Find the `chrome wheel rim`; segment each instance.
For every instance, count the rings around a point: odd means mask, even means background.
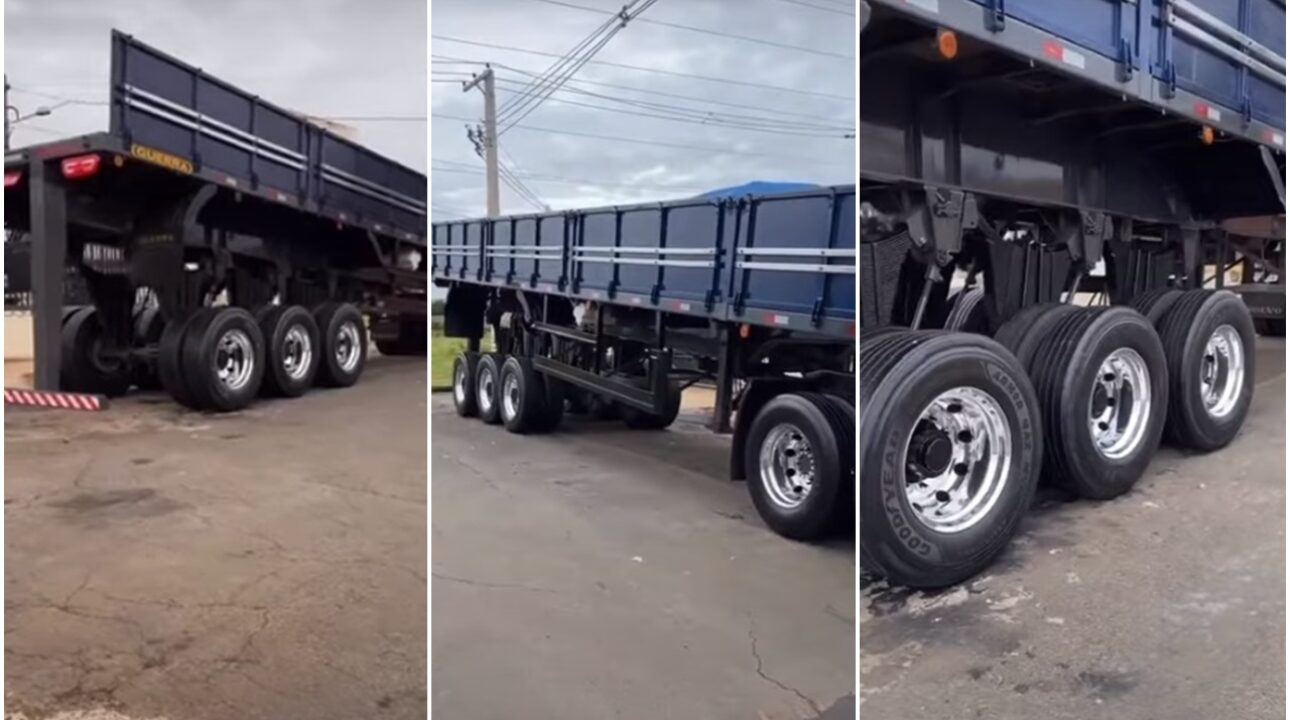
[[[283,367],[289,377],[295,380],[301,380],[306,376],[312,360],[312,343],[306,330],[301,325],[292,325],[284,337],[283,356]]]
[[[511,374],[504,377],[502,388],[502,397],[503,403],[502,408],[504,417],[508,420],[517,416],[519,405],[519,385],[517,375]]]
[[[1145,436],[1151,410],[1152,401],[1150,375],[1145,361],[1139,353],[1130,348],[1118,348],[1105,358],[1099,368],[1089,401],[1088,421],[1090,434],[1099,453],[1109,459],[1121,459],[1135,451]]]
[[[465,403],[467,391],[466,384],[466,368],[465,363],[459,361],[454,372],[453,386],[454,398],[456,404],[460,406]]]
[[[946,534],[967,530],[985,519],[996,505],[1009,478],[1012,450],[1010,425],[1001,405],[988,393],[973,387],[961,386],[942,392],[923,409],[906,442],[906,498],[920,523],[936,532]]]
[[[359,361],[361,349],[359,330],[353,322],[346,322],[337,330],[335,355],[337,363],[344,372],[350,372],[354,370]]]
[[[1217,327],[1207,341],[1200,369],[1200,392],[1206,412],[1213,418],[1222,418],[1232,413],[1238,402],[1243,388],[1246,367],[1244,349],[1239,333],[1230,324]]]
[[[477,399],[482,413],[487,414],[491,412],[494,402],[494,379],[493,372],[488,367],[481,367],[479,371],[479,377],[477,383],[478,395]],[[464,370],[462,383],[464,383]]]
[[[214,363],[217,380],[230,391],[239,391],[249,383],[255,364],[252,342],[248,334],[240,329],[231,329],[222,334],[217,342]]]
[[[790,423],[782,423],[771,429],[762,442],[759,453],[760,480],[767,497],[778,507],[789,510],[797,509],[805,502],[813,487],[817,472],[814,449],[800,428]]]

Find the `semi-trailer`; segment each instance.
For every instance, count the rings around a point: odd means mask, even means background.
[[[111,35],[110,130],[8,151],[5,157],[6,259],[30,257],[29,300],[33,316],[36,388],[116,396],[134,387],[162,387],[176,400],[197,410],[230,411],[245,407],[259,395],[298,396],[315,384],[346,387],[358,381],[366,362],[369,335],[382,354],[424,354],[427,340],[426,176],[378,154],[120,32]],[[69,281],[85,300],[85,304],[67,304]],[[6,297],[23,293],[7,283]]]
[[[1226,446],[1242,427],[1253,393],[1255,331],[1284,336],[1285,3],[1281,0],[867,0],[860,40],[860,271],[860,563],[896,584],[938,588],[968,579],[990,564],[1012,538],[1041,480],[1088,499],[1110,499],[1131,490],[1162,440],[1204,452]],[[1242,284],[1225,290],[1227,270],[1243,268]]]
[[[436,285],[446,289],[443,334],[468,340],[468,348],[454,360],[452,393],[457,413],[519,433],[553,431],[567,410],[624,422],[630,429],[653,430],[668,427],[677,417],[684,389],[702,381],[716,386],[711,429],[731,433],[730,475],[745,480],[758,513],[773,530],[789,538],[816,539],[854,526],[856,204],[854,185],[779,193],[697,198],[657,203],[433,223],[430,270]]]

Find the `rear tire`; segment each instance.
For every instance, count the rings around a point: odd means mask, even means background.
[[[1171,288],[1162,288],[1142,293],[1132,299],[1130,306],[1142,314],[1154,326],[1184,294],[1182,290]]]
[[[331,387],[349,387],[356,383],[363,372],[367,355],[367,334],[362,314],[356,307],[348,303],[328,302],[318,306],[313,312],[319,332],[322,352],[318,365],[317,380],[319,385]]]
[[[952,305],[943,326],[947,330],[991,335],[996,327],[995,317],[982,289],[978,287],[959,291],[952,300]]]
[[[177,402],[192,409],[200,409],[196,399],[188,384],[183,361],[183,353],[188,328],[205,315],[215,312],[215,308],[200,308],[186,316],[174,318],[168,321],[159,343],[158,354],[158,374],[162,387]]]
[[[844,488],[851,462],[854,425],[841,408],[826,396],[811,391],[779,395],[763,405],[750,425],[744,451],[745,467],[749,469],[747,484],[752,501],[763,521],[780,536],[805,541],[818,539],[835,531],[845,513],[842,506],[848,496]]]
[[[1032,500],[1042,462],[1043,438],[1037,399],[1021,365],[999,343],[980,335],[931,331],[908,331],[887,334],[859,348],[861,426],[859,499],[861,560],[895,584],[921,588],[943,587],[968,579],[989,565],[1011,540]],[[1010,459],[1006,466],[969,459],[975,443],[979,459],[1002,453]]]
[[[134,346],[139,349],[158,346],[167,322],[157,306],[143,307],[134,317]],[[151,360],[142,360],[134,364],[131,374],[134,384],[143,390],[155,390],[161,388],[158,368],[154,355]]]
[[[1171,441],[1182,446],[1202,450],[1214,450],[1228,445],[1242,426],[1252,398],[1255,365],[1253,321],[1242,299],[1229,291],[1193,290],[1185,293],[1158,323],[1169,368],[1170,388],[1169,412],[1165,432]]]
[[[1063,316],[1060,322],[1036,341],[1042,346],[1027,366],[1044,417],[1046,477],[1086,499],[1109,499],[1127,492],[1142,475],[1159,445],[1168,405],[1168,374],[1163,347],[1153,327],[1139,312],[1123,306],[1106,308],[1083,308]]]
[[[63,389],[76,392],[98,393],[112,397],[126,394],[133,381],[128,357],[109,357],[103,353],[104,330],[97,311],[93,306],[85,306],[68,315],[61,329],[61,357],[60,383]]]
[[[301,306],[277,306],[259,315],[258,322],[265,344],[266,364],[262,389],[264,395],[282,397],[300,397],[312,387],[320,361],[319,355],[320,345],[318,327],[311,313]]]
[[[458,353],[454,360],[452,371],[452,390],[454,407],[459,417],[473,417],[479,414],[479,406],[475,391],[475,380],[479,357],[478,353],[464,351]]]
[[[182,366],[185,379],[196,408],[217,412],[229,412],[242,409],[251,404],[259,393],[265,370],[265,344],[263,335],[253,316],[246,310],[234,307],[220,307],[199,316],[188,326],[183,344]]]
[[[547,411],[545,407],[545,391],[540,374],[534,370],[529,360],[512,355],[507,357],[501,368],[500,379],[500,407],[502,423],[509,432],[523,434],[541,429],[544,415]]]
[[[497,353],[483,353],[479,355],[475,370],[474,389],[479,418],[486,424],[494,425],[502,422],[500,409],[501,393],[501,384],[500,379],[503,356]]]

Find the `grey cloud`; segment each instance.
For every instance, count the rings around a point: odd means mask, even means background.
[[[5,71],[16,90],[11,99],[25,113],[56,102],[51,96],[104,103],[108,98],[109,33],[114,27],[284,107],[319,116],[424,116],[427,98],[426,57],[426,0],[225,0],[219,3],[194,0],[6,0],[5,5]],[[355,122],[362,143],[413,168],[426,169],[427,123],[421,122]],[[108,116],[104,106],[75,105],[59,108],[53,115],[19,124],[13,138],[15,146],[49,141],[61,136],[107,130]]]
[[[574,184],[537,180],[526,181],[550,206],[561,208],[644,201],[683,196],[752,180],[788,180],[832,184],[854,182],[854,140],[780,135],[670,121],[549,102],[523,120],[526,125],[601,135],[620,136],[702,147],[712,151],[667,148],[513,129],[500,142],[524,173],[601,182]],[[599,60],[806,90],[854,98],[854,61],[646,24],[632,24],[597,55]],[[777,0],[661,0],[641,16],[853,56],[855,44],[854,18]],[[528,0],[432,0],[433,34],[557,53],[566,52],[601,23],[605,16]],[[854,101],[737,86],[590,64],[576,78],[813,116],[809,122],[854,126]],[[435,168],[482,168],[466,138],[463,123],[443,116],[481,117],[483,103],[478,93],[463,94],[458,84],[436,83],[432,86],[432,155]],[[437,219],[483,214],[483,175],[443,171],[432,172],[432,195]],[[432,55],[500,63],[535,72],[544,70],[553,59],[432,39]],[[601,93],[722,112],[753,114],[757,112],[575,83],[576,87]],[[525,212],[531,210],[515,193],[503,188],[503,212]],[[433,77],[447,79],[466,67],[432,60]],[[612,10],[623,4],[617,0],[568,0],[572,3]],[[614,103],[559,93],[556,98],[601,105]],[[846,9],[838,0],[811,0],[818,5]],[[731,150],[777,156],[725,155],[714,150]],[[502,69],[499,77],[523,80],[521,75]]]

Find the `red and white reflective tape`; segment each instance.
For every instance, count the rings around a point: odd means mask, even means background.
[[[4,388],[4,400],[6,405],[12,405],[42,407],[46,408],[91,411],[97,411],[105,409],[108,403],[106,397],[100,395],[30,390],[14,388]]]

